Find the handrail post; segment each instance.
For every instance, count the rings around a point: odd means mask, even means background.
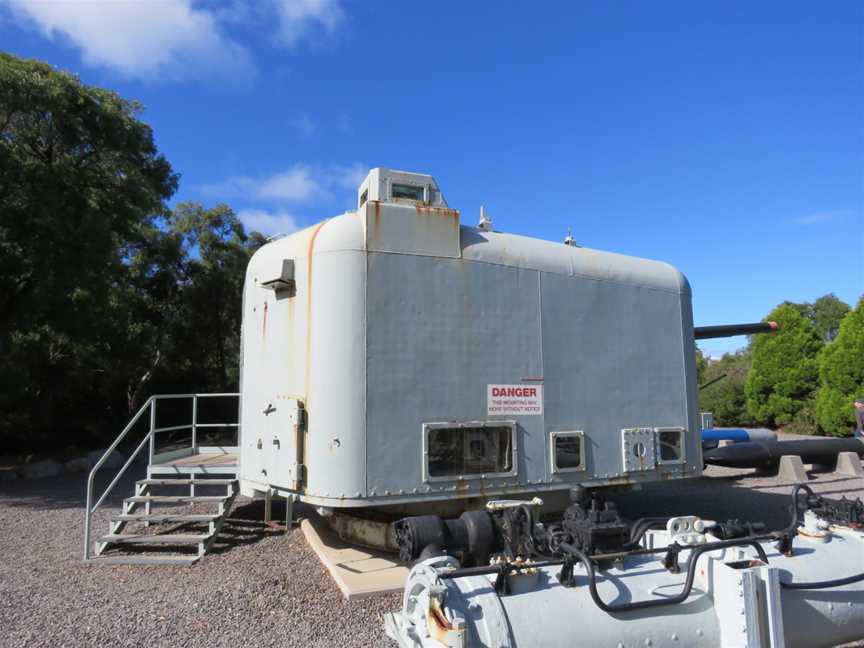
[[[237,408],[236,412],[237,416],[236,420],[235,433],[234,446],[239,448],[241,441],[241,433],[240,426],[241,414],[240,410],[241,406],[240,399],[240,395],[238,392],[237,397]]]
[[[149,438],[150,436],[149,447],[148,476],[149,479],[149,467],[153,464],[155,449],[155,437],[154,430],[156,426],[156,407],[157,397],[153,396],[150,403],[151,410],[150,415],[150,419]]]
[[[84,554],[84,560],[90,560],[92,548],[90,542],[92,528],[92,514],[99,506],[117,481],[119,476],[114,479],[95,505],[92,503],[94,482],[96,473],[109,456],[126,436],[153,400],[152,395],[138,411],[92,467],[88,476],[85,503]],[[132,455],[137,455],[149,438],[145,438]],[[131,457],[121,471],[121,475],[131,461]]]
[[[193,455],[197,453],[197,407],[198,399],[197,395],[193,395],[192,408],[192,451]]]
[[[90,559],[90,553],[91,547],[90,543],[91,525],[91,515],[92,485],[93,479],[91,474],[88,478],[85,506],[84,552],[84,560],[87,561]]]

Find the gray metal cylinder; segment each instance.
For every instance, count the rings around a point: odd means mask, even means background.
[[[768,556],[768,564],[760,562],[752,548],[736,547],[705,553],[697,560],[695,585],[684,603],[611,614],[598,609],[590,595],[585,570],[578,564],[575,569],[576,586],[567,588],[557,581],[560,566],[548,566],[509,576],[510,594],[500,595],[495,592],[495,574],[443,579],[438,576],[458,566],[452,557],[433,558],[415,566],[408,578],[402,612],[387,617],[387,632],[404,648],[454,646],[494,646],[498,648],[560,648],[578,645],[624,647],[740,646],[810,648],[834,646],[864,637],[864,581],[824,589],[796,590],[784,588],[780,583],[825,581],[864,572],[864,533],[834,528],[825,542],[796,538],[792,558],[779,554],[769,542],[761,543]],[[685,575],[667,572],[659,562],[661,555],[628,558],[625,569],[603,571],[596,584],[601,599],[607,604],[654,600],[681,593]],[[666,546],[670,539],[666,532],[651,532],[646,538],[649,546]],[[682,568],[690,552],[686,549],[679,554]]]

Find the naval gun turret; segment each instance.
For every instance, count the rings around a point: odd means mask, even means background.
[[[496,231],[487,217],[478,227],[463,225],[433,176],[374,168],[359,187],[354,210],[262,246],[249,263],[244,290],[241,383],[241,491],[248,495],[274,494],[307,502],[329,513],[372,508],[408,513],[476,508],[495,496],[565,498],[571,486],[627,488],[639,483],[695,477],[702,471],[690,287],[684,275],[669,264]]]

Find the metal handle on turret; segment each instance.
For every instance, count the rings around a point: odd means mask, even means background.
[[[727,337],[742,335],[749,335],[767,333],[771,333],[779,329],[778,323],[771,321],[765,322],[742,324],[725,325],[694,327],[694,336],[696,340]]]

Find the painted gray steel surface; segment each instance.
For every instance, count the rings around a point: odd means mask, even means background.
[[[838,645],[861,638],[864,627],[864,583],[858,582],[826,589],[792,590],[779,587],[780,582],[812,582],[845,577],[859,568],[864,554],[864,536],[858,530],[834,530],[828,543],[810,542],[797,537],[794,557],[782,556],[770,542],[761,542],[769,563],[744,569],[732,567],[736,561],[757,557],[751,547],[724,549],[708,552],[699,558],[694,586],[687,600],[678,604],[609,614],[599,609],[590,597],[586,573],[581,564],[575,567],[576,585],[569,589],[558,584],[560,566],[539,567],[535,573],[509,576],[512,594],[500,596],[494,591],[495,574],[438,580],[437,574],[458,565],[452,557],[431,558],[415,565],[406,582],[402,611],[386,618],[387,633],[404,648],[439,648],[449,645],[549,648],[579,645],[602,646],[805,648]],[[596,584],[601,600],[609,604],[646,601],[675,595],[683,590],[684,574],[673,574],[661,566],[660,556],[628,557],[625,571],[616,566],[604,571]],[[442,613],[451,625],[464,627],[464,644],[431,635],[429,619],[430,599],[437,596]],[[671,541],[665,530],[647,534],[648,546],[665,547]],[[686,547],[679,556],[683,566],[690,555]]]
[[[573,483],[625,483],[697,474],[701,469],[689,285],[679,272],[667,264],[462,226],[455,210],[371,201],[356,210],[266,245],[251,259],[244,297],[241,423],[241,485],[246,494],[271,488],[326,506],[357,506],[565,488]],[[423,423],[515,420],[518,470],[515,476],[423,481]],[[625,474],[622,459],[622,429],[672,427],[685,429],[686,462]],[[487,385],[542,385],[544,414],[487,416]],[[549,437],[553,431],[583,431],[587,470],[552,474]],[[307,415],[302,447],[291,446],[282,416],[293,400],[303,402]],[[260,286],[282,270],[284,259],[294,260],[295,290],[281,293]],[[283,464],[303,463],[306,479],[295,489]]]

